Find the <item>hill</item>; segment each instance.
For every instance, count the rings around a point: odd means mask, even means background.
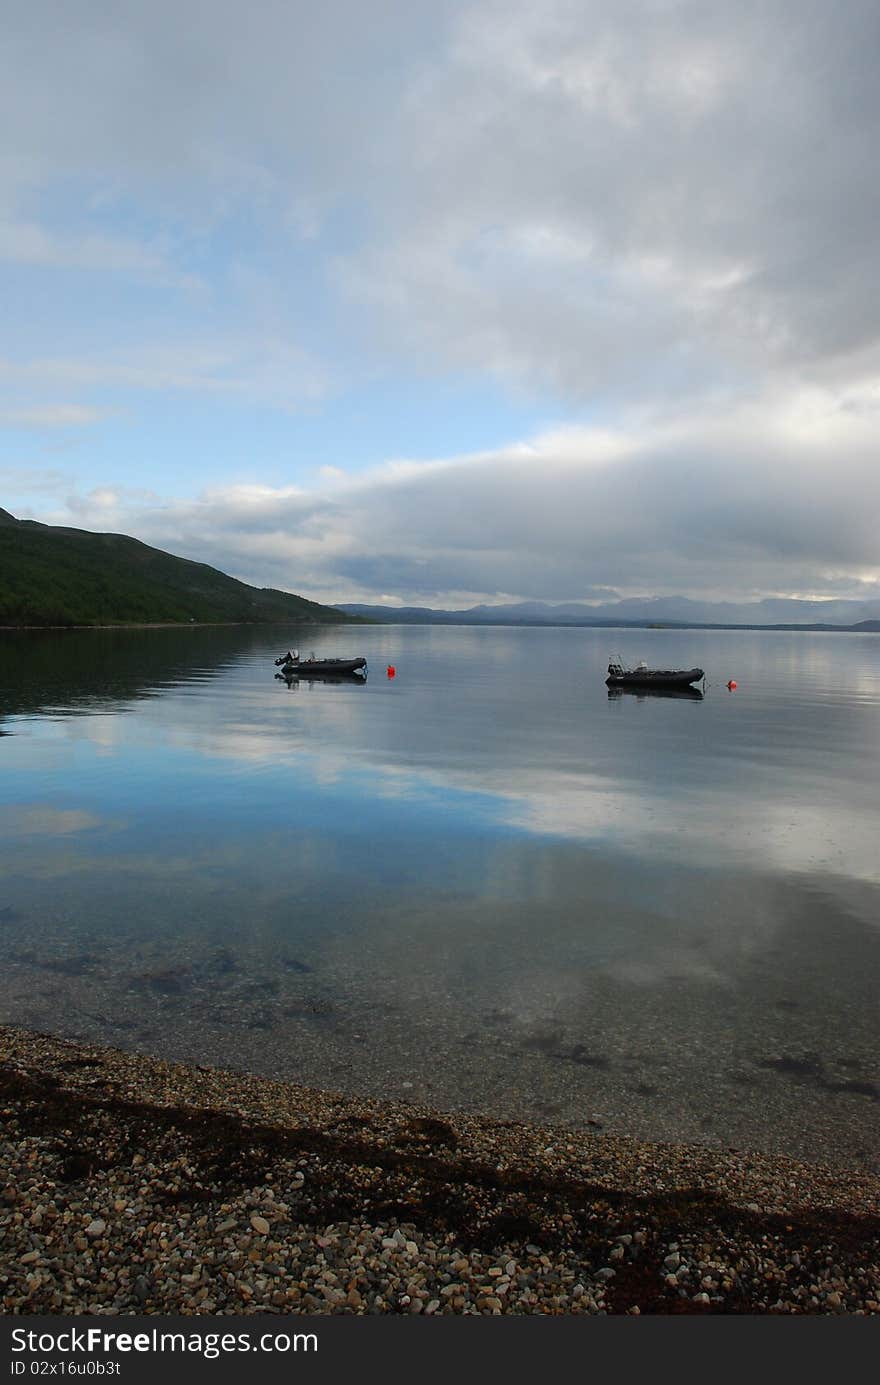
[[[878,604],[852,601],[807,601],[776,599],[738,605],[727,603],[696,603],[680,597],[666,598],[647,597],[594,606],[584,603],[551,604],[531,602],[492,606],[483,605],[461,610],[448,610],[419,607],[393,607],[356,603],[342,603],[339,608],[353,617],[384,623],[419,624],[566,626],[626,628],[814,630],[839,630],[873,633],[880,632],[880,621],[873,616]]]
[[[284,591],[253,588],[207,565],[169,554],[125,535],[91,532],[20,520],[0,508],[0,626],[62,626],[149,623],[260,623],[283,622],[318,623],[349,622],[351,615]]]

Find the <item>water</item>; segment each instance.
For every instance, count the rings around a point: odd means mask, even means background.
[[[880,1150],[877,981],[880,973],[880,637],[805,633],[376,627],[278,628],[0,633],[0,1020],[173,1057],[284,1076],[312,1085],[656,1138],[761,1149],[876,1169]],[[704,666],[711,682],[704,700],[607,692],[604,671],[610,652],[664,666]],[[274,677],[272,658],[292,644],[327,655],[367,655],[367,685],[315,683],[289,689]]]

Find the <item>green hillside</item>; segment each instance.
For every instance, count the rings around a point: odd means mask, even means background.
[[[180,558],[123,535],[94,533],[18,520],[0,508],[0,626],[58,626],[145,623],[290,622],[327,623],[352,621],[351,615],[278,590],[253,588],[207,565]]]

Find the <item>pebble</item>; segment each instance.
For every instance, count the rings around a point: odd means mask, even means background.
[[[658,1146],[573,1131],[438,1113],[407,1103],[373,1103],[240,1075],[193,1068],[0,1027],[0,1080],[6,1079],[0,1146],[0,1239],[5,1247],[0,1309],[5,1314],[137,1313],[572,1314],[671,1312],[683,1301],[696,1312],[880,1314],[880,1181],[873,1175],[682,1146]],[[412,1139],[412,1122],[431,1119],[451,1128],[458,1143],[435,1151]],[[71,1182],[60,1177],[61,1158],[84,1150],[97,1157]],[[708,1211],[689,1200],[686,1222],[675,1205],[677,1191],[704,1194]],[[529,1173],[553,1185],[553,1199],[529,1198]],[[865,1235],[853,1239],[853,1217],[864,1218]],[[143,1115],[152,1105],[161,1116],[152,1127]]]

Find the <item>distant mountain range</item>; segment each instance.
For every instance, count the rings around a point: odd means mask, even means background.
[[[355,603],[340,604],[340,609],[352,615],[386,623],[431,624],[481,624],[667,627],[679,628],[744,626],[753,628],[844,629],[880,632],[880,603],[841,600],[809,601],[769,598],[755,603],[701,602],[682,597],[627,598],[599,605],[573,602],[554,604],[533,601],[494,606],[480,605],[460,611],[413,607],[391,608],[384,606]]]
[[[205,564],[178,557],[124,535],[92,532],[18,519],[0,507],[0,626],[56,626],[164,623],[331,623],[359,619],[388,623],[420,624],[720,627],[843,629],[880,632],[880,602],[767,599],[755,603],[701,602],[682,597],[627,598],[598,605],[576,602],[553,604],[535,601],[453,610],[346,603],[336,607],[324,606],[288,592],[250,586]]]
[[[351,616],[333,607],[324,606],[291,593],[251,587],[207,565],[177,557],[123,535],[94,533],[18,519],[0,508],[0,626],[59,626],[161,623],[265,623],[276,622],[327,623],[349,621]]]

